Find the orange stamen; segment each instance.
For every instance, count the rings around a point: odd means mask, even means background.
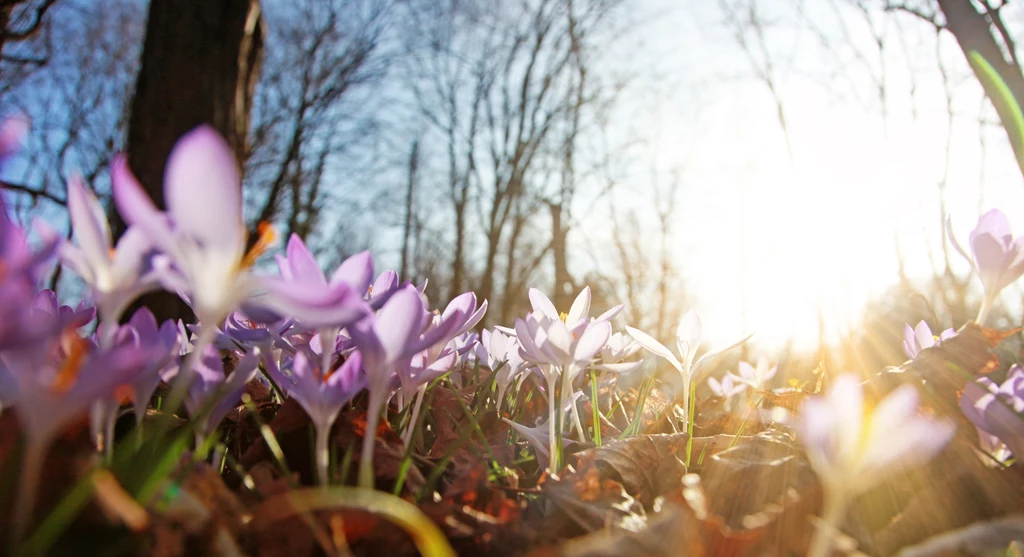
[[[88,351],[89,345],[85,340],[73,333],[68,333],[64,339],[68,354],[60,368],[51,386],[53,390],[59,393],[64,393],[71,389],[77,381],[81,369]]]
[[[259,234],[259,238],[250,250],[246,253],[241,262],[240,266],[244,268],[252,267],[258,258],[272,246],[276,239],[276,232],[272,225],[265,221],[259,223],[257,229]]]

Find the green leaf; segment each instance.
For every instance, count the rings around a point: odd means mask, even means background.
[[[1014,144],[1019,145],[1024,144],[1024,116],[1019,103],[997,70],[980,54],[976,51],[969,51],[967,55],[968,60],[974,69],[986,92],[995,97],[990,99],[995,103],[1001,104],[1007,108],[1011,115],[1011,122],[1003,122]],[[1018,159],[1024,158],[1024,153],[1017,153]]]

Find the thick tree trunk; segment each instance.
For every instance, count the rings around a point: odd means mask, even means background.
[[[151,0],[145,41],[129,120],[127,144],[128,164],[157,206],[164,208],[163,175],[167,158],[175,142],[184,134],[202,124],[210,124],[226,138],[241,162],[247,157],[246,141],[254,88],[258,78],[263,45],[263,24],[258,0]],[[143,298],[140,303],[149,307],[160,320],[171,318],[194,319],[189,308],[174,295],[163,292]],[[119,236],[124,230],[124,222],[115,213],[112,220],[115,234]]]

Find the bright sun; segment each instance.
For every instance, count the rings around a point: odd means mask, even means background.
[[[693,179],[685,193],[677,234],[676,250],[712,343],[732,340],[753,331],[756,345],[775,350],[793,342],[794,349],[813,349],[819,342],[819,320],[823,325],[828,342],[857,324],[867,301],[896,281],[896,229],[918,212],[923,222],[931,213],[931,200],[921,196],[922,187],[932,188],[933,176],[921,174],[935,145],[918,139],[921,128],[890,128],[885,136],[858,112],[817,105],[809,99],[790,114],[792,150],[787,145],[771,110],[753,106],[707,116],[740,123],[740,127],[722,126],[709,130],[698,147],[696,176],[706,176],[707,180]]]

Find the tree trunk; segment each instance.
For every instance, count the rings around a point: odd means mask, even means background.
[[[163,176],[168,155],[179,138],[199,125],[209,124],[219,131],[233,148],[240,162],[247,158],[246,140],[254,90],[259,74],[263,45],[263,24],[258,0],[151,0],[145,39],[128,126],[127,149],[128,164],[156,205],[164,209]],[[149,306],[159,320],[180,318],[195,320],[189,308],[173,294],[161,292],[140,299],[139,305]],[[120,237],[126,225],[115,212],[112,219],[114,234]]]
[[[973,51],[982,56],[998,73],[1018,103],[1024,103],[1024,75],[1015,60],[1007,60],[994,34],[989,18],[1001,24],[999,13],[987,16],[978,12],[969,0],[937,0],[947,22],[946,27],[955,37],[965,56]],[[1013,108],[1007,104],[980,73],[978,67],[973,63],[969,63],[993,105],[1008,136],[1023,175],[1024,173],[1024,139],[1015,128]]]

